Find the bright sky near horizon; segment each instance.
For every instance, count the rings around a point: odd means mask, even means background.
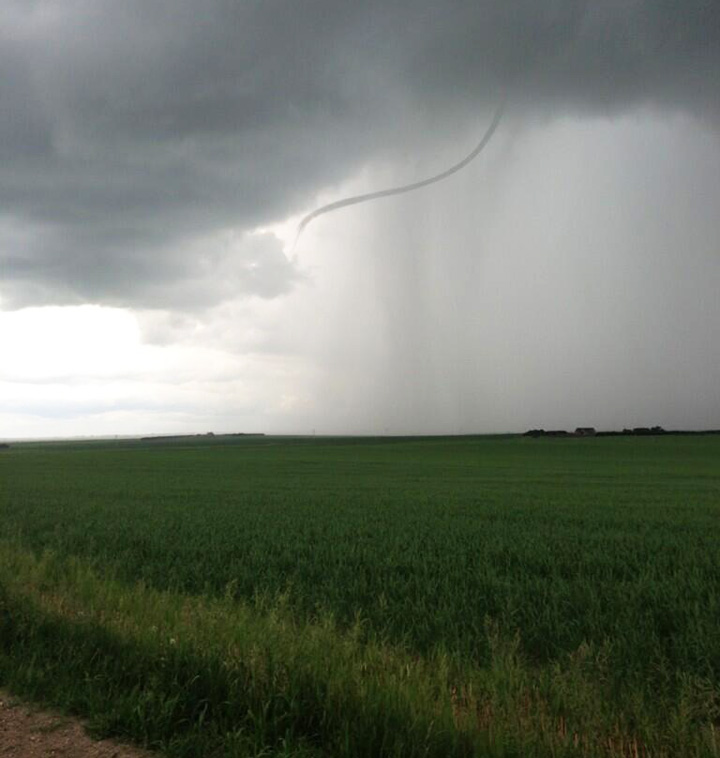
[[[720,10],[700,0],[589,5],[573,0],[513,0],[507,4],[454,0],[439,8],[428,0],[372,2],[355,7],[317,0],[302,10],[290,2],[234,5],[212,0],[201,15],[190,1],[142,2],[0,0],[0,409],[0,438],[240,431],[299,433],[461,433],[579,426],[720,427],[720,213]],[[319,204],[424,178],[455,163],[477,143],[508,81],[507,117],[485,151],[461,172],[434,187],[321,216],[305,230],[294,261],[289,252],[298,219]]]

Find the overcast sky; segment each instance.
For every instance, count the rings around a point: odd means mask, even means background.
[[[621,426],[720,427],[720,4],[712,0],[383,0],[347,3],[330,0],[0,0],[0,437],[242,431],[342,433],[431,433],[521,431],[530,427]],[[418,192],[336,211],[313,220],[292,252],[296,223],[317,206],[351,195],[423,179],[458,161],[477,144],[502,97],[508,97],[505,116],[488,147],[462,173]]]

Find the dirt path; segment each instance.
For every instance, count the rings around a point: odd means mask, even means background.
[[[0,758],[40,758],[59,757],[76,758],[152,758],[150,753],[108,740],[96,741],[89,737],[79,721],[23,704],[5,692],[0,691]]]

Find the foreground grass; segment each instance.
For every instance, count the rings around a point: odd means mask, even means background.
[[[522,658],[518,639],[505,637],[489,619],[484,630],[492,652],[488,667],[476,668],[439,654],[425,659],[393,646],[364,641],[361,626],[340,631],[328,617],[298,624],[280,598],[272,607],[253,608],[228,598],[195,598],[102,578],[80,562],[48,554],[38,558],[7,543],[0,548],[1,597],[0,680],[15,692],[91,716],[97,729],[177,756],[224,755],[364,756],[557,756],[718,755],[718,693],[710,681],[686,679],[676,702],[664,702],[661,720],[656,703],[637,700],[618,719],[607,671],[612,651],[586,645],[550,666],[532,666]]]
[[[156,445],[133,443],[15,448],[0,455],[0,684],[93,717],[99,727],[177,755],[438,756],[592,755],[716,756],[720,707],[720,438],[565,440],[482,439],[293,441],[273,438]]]

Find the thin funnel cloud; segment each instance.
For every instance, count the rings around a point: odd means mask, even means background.
[[[461,160],[447,169],[435,175],[419,181],[391,188],[353,196],[329,203],[316,209],[305,216],[299,223],[293,247],[294,251],[302,233],[307,225],[320,216],[346,207],[379,199],[411,192],[442,181],[463,169],[468,165],[478,156],[491,140],[502,119],[505,106],[505,97],[503,97],[496,109],[490,124],[477,146]]]

